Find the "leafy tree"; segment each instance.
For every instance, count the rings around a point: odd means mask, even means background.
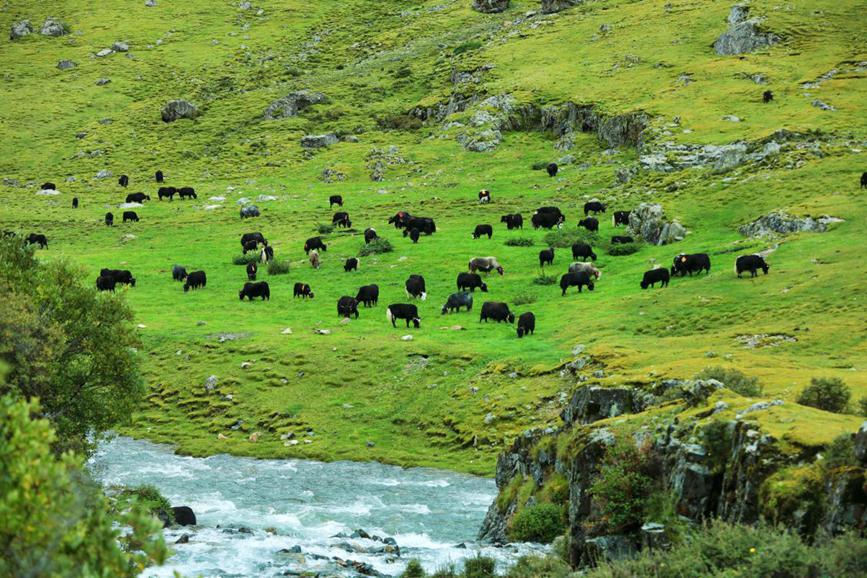
[[[813,378],[810,385],[803,390],[799,395],[797,399],[798,404],[809,406],[835,413],[843,413],[847,408],[851,395],[851,391],[847,385],[839,378]]]
[[[27,399],[40,399],[41,417],[48,418],[57,432],[53,448],[59,453],[66,449],[88,453],[100,434],[128,418],[144,391],[135,356],[138,339],[132,323],[134,317],[122,298],[96,292],[93,287],[81,285],[81,270],[65,262],[40,263],[33,256],[33,251],[20,238],[0,239],[0,298],[4,304],[0,311],[0,359],[8,365],[7,385],[0,385],[0,394],[8,393]]]
[[[43,576],[86,577],[135,577],[148,565],[163,562],[167,552],[158,521],[134,504],[119,511],[111,506],[96,484],[88,478],[82,467],[81,457],[69,452],[57,456],[52,449],[56,435],[48,420],[30,417],[41,412],[37,402],[28,402],[6,394],[0,398],[0,528],[0,576],[38,577]]]

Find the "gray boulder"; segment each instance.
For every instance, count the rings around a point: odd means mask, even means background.
[[[129,44],[125,42],[118,41],[114,42],[111,48],[116,52],[129,52]]]
[[[316,135],[307,135],[301,138],[301,146],[307,149],[328,147],[340,141],[335,133],[326,133],[328,134]]]
[[[111,79],[107,78],[101,78],[96,81],[96,85],[99,86],[103,86],[108,84],[111,83]]]
[[[69,28],[65,23],[58,19],[49,17],[43,23],[40,33],[43,35],[56,37],[64,35],[69,33]]]
[[[760,19],[749,19],[749,6],[735,5],[731,10],[727,21],[730,27],[713,44],[714,49],[718,55],[735,55],[753,52],[779,42],[779,37],[771,32],[763,31],[759,28]]]
[[[10,36],[10,40],[15,40],[29,35],[33,32],[33,28],[29,20],[24,20],[14,22],[11,27]]]
[[[505,11],[509,6],[511,0],[473,0],[472,7],[476,11],[484,13],[497,13]]]
[[[156,0],[145,0],[145,6],[148,7],[153,7],[157,6],[157,4]]]
[[[96,57],[101,58],[108,56],[114,53],[113,49],[105,48],[107,49],[103,49],[96,53]]]
[[[641,237],[646,242],[658,245],[663,245],[682,240],[686,235],[687,231],[678,221],[666,221],[662,205],[651,203],[641,203],[637,208],[630,212],[629,219],[629,231],[632,235]]]
[[[809,216],[801,217],[794,217],[782,211],[777,211],[761,217],[752,222],[740,227],[739,232],[743,235],[749,237],[770,237],[778,234],[783,235],[801,232],[826,232],[829,224],[843,221],[840,219],[828,216],[823,216],[815,219]]]
[[[184,100],[173,100],[166,103],[162,110],[161,115],[163,122],[173,122],[180,119],[194,119],[200,114],[196,106],[188,101]]]
[[[264,118],[270,120],[290,117],[295,116],[300,112],[311,105],[328,103],[328,99],[323,93],[307,90],[301,90],[289,94],[271,103],[266,109],[263,114]]]
[[[112,173],[110,170],[104,169],[98,172],[95,176],[98,179],[104,179],[112,177]]]
[[[77,65],[76,63],[70,60],[62,60],[57,63],[57,68],[61,70],[68,70],[76,67]]]
[[[584,0],[541,0],[541,12],[544,14],[550,14],[559,12],[578,5],[582,4]]]

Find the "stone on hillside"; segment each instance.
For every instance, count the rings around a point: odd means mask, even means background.
[[[114,42],[111,48],[117,52],[129,52],[129,44],[125,42],[118,41]]]
[[[40,33],[43,35],[56,37],[61,36],[69,32],[68,28],[65,23],[58,19],[48,17],[43,24]]]
[[[642,203],[630,213],[628,230],[634,235],[639,236],[647,242],[658,245],[669,244],[683,239],[688,231],[677,221],[666,221],[664,211],[661,205],[650,203]]]
[[[861,462],[862,466],[867,466],[867,420],[861,426],[855,436],[855,454],[857,459]]]
[[[266,109],[263,114],[264,118],[270,120],[290,117],[295,116],[300,112],[311,105],[329,103],[328,99],[323,93],[307,90],[300,90],[289,94],[272,102]]]
[[[784,235],[801,232],[825,232],[829,224],[843,221],[826,215],[815,219],[809,216],[803,217],[794,217],[782,211],[777,211],[761,217],[750,223],[738,228],[741,234],[748,237],[766,237],[778,234]]]
[[[61,70],[68,70],[76,67],[77,65],[76,63],[70,60],[62,60],[57,63],[57,68]]]
[[[163,122],[173,122],[180,119],[191,119],[196,118],[200,114],[196,106],[189,101],[180,99],[169,101],[162,109],[161,115]]]
[[[208,392],[212,391],[217,387],[219,379],[216,375],[211,375],[206,379],[204,387]]]
[[[146,7],[155,7],[157,4],[156,0],[145,0],[145,3],[144,3]]]
[[[762,48],[775,44],[780,40],[778,36],[770,32],[762,31],[759,27],[760,20],[756,19],[749,19],[749,6],[736,5],[731,9],[728,19],[729,28],[713,44],[714,49],[718,55],[735,55],[753,52]]]
[[[549,14],[556,13],[575,6],[582,4],[584,0],[541,0],[541,12],[544,14]]]
[[[107,78],[101,78],[97,80],[95,84],[98,86],[103,86],[108,84],[111,83],[111,79]]]
[[[252,3],[248,1],[241,1],[239,5],[239,9],[244,10],[250,10],[252,7]]]
[[[326,133],[328,134],[316,135],[307,135],[301,138],[301,146],[305,148],[321,148],[330,146],[339,142],[338,137],[333,133]]]
[[[96,57],[101,58],[108,56],[114,53],[115,52],[111,49],[107,48],[96,53]]]
[[[29,20],[24,19],[13,23],[11,27],[10,36],[10,40],[15,40],[29,35],[33,32],[33,28]]]
[[[99,179],[103,179],[112,177],[112,173],[110,170],[104,169],[98,172],[95,176],[95,178]]]
[[[509,6],[511,0],[473,0],[472,4],[472,8],[483,13],[497,13],[505,11]]]
[[[818,99],[814,99],[811,103],[813,106],[822,110],[831,111],[835,111],[836,109],[835,107],[824,102]]]
[[[323,182],[329,183],[343,181],[346,179],[346,174],[336,169],[330,167],[326,167],[322,172],[320,177]]]

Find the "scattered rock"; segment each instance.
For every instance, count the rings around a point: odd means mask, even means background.
[[[735,55],[753,52],[760,49],[777,43],[781,39],[773,33],[762,31],[759,26],[760,19],[749,19],[749,7],[744,5],[736,5],[731,9],[728,19],[729,29],[714,42],[713,47],[718,55]]]
[[[111,49],[108,48],[98,51],[95,56],[99,58],[102,58],[110,55],[114,53],[115,52]]]
[[[811,103],[813,106],[822,110],[831,111],[835,111],[836,108],[818,99],[814,99]]]
[[[301,138],[301,146],[307,149],[328,147],[339,142],[338,137],[333,133],[326,133],[328,134],[316,135],[307,135]]]
[[[247,369],[251,367],[252,367],[252,362],[245,361],[240,364],[240,368],[243,369]]]
[[[736,414],[736,419],[740,419],[744,416],[751,413],[768,409],[772,407],[779,406],[784,404],[783,400],[777,399],[772,401],[766,401],[758,402],[741,411]]]
[[[213,391],[217,387],[218,383],[218,377],[215,375],[210,375],[206,380],[204,386],[207,392]]]
[[[329,103],[328,99],[323,93],[309,90],[301,90],[289,94],[272,102],[266,109],[263,114],[264,119],[272,120],[296,116],[299,112],[312,105]]]
[[[484,420],[483,420],[485,425],[489,425],[496,421],[497,417],[492,413],[489,413],[485,415]]]
[[[61,193],[60,192],[54,189],[44,189],[39,191],[38,192],[37,190],[36,195],[45,196],[51,196],[58,195]]]
[[[487,13],[499,13],[505,11],[509,6],[511,0],[472,0],[472,8],[478,12]]]
[[[112,171],[111,171],[107,169],[103,169],[98,172],[95,176],[95,178],[100,179],[104,179],[112,177],[113,175]]]
[[[550,14],[559,12],[578,5],[582,4],[584,0],[541,0],[541,12],[544,14]]]
[[[177,507],[172,507],[173,517],[176,524],[181,526],[196,525],[197,521],[196,517],[192,509],[187,506],[181,506]]]
[[[182,119],[193,119],[200,115],[198,108],[192,103],[186,100],[172,100],[165,104],[161,112],[162,120],[167,123]]]
[[[257,442],[260,436],[260,432],[254,432],[248,437],[248,441],[253,442]]]
[[[413,335],[405,335],[401,337],[402,342],[403,341],[411,341],[414,339]]]
[[[33,28],[29,20],[24,19],[13,23],[11,27],[10,36],[10,40],[15,40],[29,35],[33,32]]]
[[[180,536],[174,543],[177,544],[188,544],[190,540],[190,535],[185,533]]]
[[[57,65],[57,68],[61,70],[68,70],[76,67],[78,64],[70,60],[60,60]]]
[[[741,122],[742,119],[737,116],[733,115],[724,115],[721,119],[730,122],[737,123]]]
[[[687,231],[678,221],[667,221],[662,206],[654,203],[641,203],[637,208],[630,212],[628,229],[634,235],[641,237],[644,241],[657,245],[663,245],[682,240],[686,235]]]
[[[320,179],[324,182],[328,183],[337,182],[342,182],[347,178],[346,174],[336,169],[327,167],[321,172]]]
[[[118,41],[114,42],[111,48],[116,52],[129,52],[129,44],[125,42]]]
[[[748,224],[739,227],[740,234],[749,237],[768,237],[777,234],[783,235],[801,232],[826,232],[829,224],[842,222],[842,219],[826,216],[819,217],[815,219],[809,216],[801,217],[794,217],[782,211],[776,211],[763,216]]]
[[[69,28],[65,23],[58,19],[50,17],[44,21],[40,32],[42,35],[49,36],[58,37],[69,33]]]
[[[785,343],[793,343],[797,342],[797,338],[783,334],[757,334],[753,335],[739,335],[735,339],[745,347],[751,349],[767,347],[776,347]]]
[[[108,84],[111,83],[111,79],[107,78],[101,78],[97,80],[95,84],[98,86],[103,86]]]
[[[145,3],[144,3],[146,7],[153,7],[157,6],[157,4],[156,0],[145,0]]]
[[[331,330],[327,329],[314,329],[314,333],[320,335],[329,335],[331,334]]]
[[[292,335],[293,333],[292,329],[290,328],[286,328],[281,331],[282,336],[283,335]]]

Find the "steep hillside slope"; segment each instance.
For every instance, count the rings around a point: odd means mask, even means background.
[[[708,365],[734,367],[760,379],[766,398],[784,400],[782,407],[752,416],[787,442],[815,449],[861,424],[856,415],[803,419],[794,397],[814,376],[842,378],[853,390],[853,402],[867,395],[863,258],[865,202],[858,180],[866,165],[867,48],[860,20],[865,2],[751,3],[751,12],[780,42],[756,53],[720,57],[711,46],[727,26],[730,4],[704,1],[591,2],[557,14],[541,15],[538,2],[514,1],[505,13],[487,15],[471,10],[470,1],[281,0],[265,3],[156,0],[101,3],[9,1],[0,10],[0,28],[29,18],[35,33],[2,43],[1,228],[45,233],[50,239],[42,258],[72,258],[92,280],[102,266],[131,269],[139,282],[125,293],[141,322],[143,369],[153,392],[128,431],[192,452],[363,459],[447,467],[491,476],[496,456],[524,429],[554,425],[577,383],[650,387],[668,378],[690,378]],[[552,275],[565,273],[582,206],[593,197],[608,203],[597,237],[590,234],[603,275],[594,292],[561,296],[558,285],[539,284],[538,250],[558,243]],[[633,254],[613,255],[611,210],[631,210],[643,202],[658,203],[690,231],[684,240],[664,247],[642,242]],[[271,302],[238,303],[244,268],[231,264],[246,231],[262,231],[292,270],[271,278]],[[440,307],[471,256],[497,255],[507,273],[489,276],[490,294],[476,294],[474,312],[441,316]],[[837,218],[826,231],[747,238],[737,228],[773,211]],[[679,252],[708,252],[713,263],[710,275],[674,279],[669,288],[641,291],[641,275],[656,263],[667,267]],[[391,329],[384,306],[406,300],[402,286],[409,273],[426,277],[429,299],[421,304],[422,329]],[[311,270],[302,247],[331,217],[327,199],[341,193],[355,228],[327,233],[322,269]],[[477,314],[484,300],[507,301],[517,313],[532,310],[538,319],[536,335],[518,341],[513,326],[479,324]],[[369,282],[381,285],[380,305],[345,325],[336,317],[336,300]],[[414,245],[385,221],[399,209],[437,219],[438,232]],[[266,120],[263,113],[275,100],[302,89],[322,92],[328,99],[286,119]],[[359,273],[343,273],[343,258],[358,255],[369,225],[393,243],[395,251],[363,258]],[[102,216],[138,190],[154,198],[137,210],[141,223],[104,227]],[[770,275],[739,279],[731,272],[736,255],[769,250]],[[528,226],[534,208],[560,206],[568,219],[559,237]],[[174,262],[208,272],[208,288],[185,294],[169,275]],[[157,201],[153,172],[165,170],[168,185],[196,187],[196,201]],[[183,98],[199,106],[199,117],[165,124],[159,114],[166,101]],[[66,21],[71,33],[56,38],[38,34],[46,16]],[[333,133],[339,141],[322,149],[303,148],[301,137]],[[262,217],[241,223],[237,204],[244,197],[258,204]],[[317,296],[309,303],[291,299],[293,282],[310,282]],[[507,232],[500,215],[522,212],[526,228]],[[469,238],[478,222],[496,225],[493,240]],[[57,182],[60,195],[35,195],[44,181]],[[534,169],[553,161],[562,165],[556,178]],[[563,368],[584,355],[591,360],[574,374]],[[492,189],[493,203],[479,206],[476,192]],[[96,55],[116,42],[128,43],[128,50]],[[121,173],[132,178],[128,190],[116,185]],[[78,63],[68,71],[56,68],[61,59]]]

